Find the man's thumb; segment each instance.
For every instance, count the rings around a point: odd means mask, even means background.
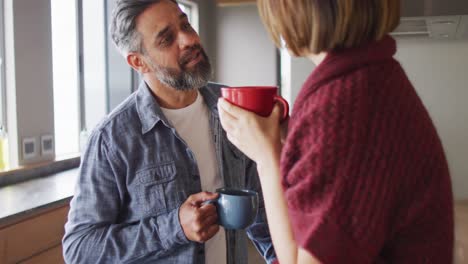
[[[204,202],[209,200],[216,199],[218,195],[217,193],[205,192],[201,192],[191,196],[191,203],[196,205],[200,205]]]

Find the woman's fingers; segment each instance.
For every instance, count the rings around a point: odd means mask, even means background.
[[[239,148],[242,146],[239,143],[238,139],[230,134],[231,133],[227,133],[227,137],[229,141],[237,147]]]
[[[231,132],[235,129],[236,125],[237,119],[227,111],[226,112],[225,108],[220,105],[220,103],[217,104],[220,106],[218,106],[220,118],[220,121],[222,126],[226,131]]]
[[[235,118],[238,118],[245,110],[241,109],[243,108],[238,107],[235,105],[230,103],[224,99],[222,98],[221,97],[218,101],[218,107],[222,108],[224,111],[228,113]]]

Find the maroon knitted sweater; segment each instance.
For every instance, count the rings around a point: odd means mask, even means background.
[[[453,217],[451,184],[447,163],[441,143],[430,117],[399,63],[393,59],[396,48],[395,40],[388,36],[382,40],[361,48],[330,53],[308,78],[296,100],[290,122],[288,135],[281,159],[282,182],[289,208],[296,243],[324,263],[452,263],[453,235]]]

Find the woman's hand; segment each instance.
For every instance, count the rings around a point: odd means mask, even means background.
[[[279,158],[281,150],[280,127],[281,109],[276,103],[270,117],[262,117],[234,105],[222,98],[219,98],[218,105],[221,123],[227,134],[228,139],[240,150],[259,165],[269,163],[272,158]]]

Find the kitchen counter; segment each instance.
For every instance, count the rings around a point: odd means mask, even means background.
[[[0,228],[4,227],[32,216],[45,211],[52,210],[63,205],[68,204],[73,195],[79,168],[75,168],[47,176],[35,179],[24,182],[2,187],[0,187]]]

